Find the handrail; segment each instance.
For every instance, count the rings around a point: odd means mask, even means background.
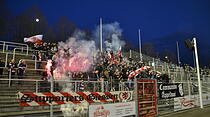
[[[27,49],[21,48],[14,48],[13,53],[13,59],[15,59],[16,50],[18,50],[19,49],[23,51],[23,50],[27,50],[26,54],[20,54],[20,53],[17,55],[28,55],[29,51],[28,47]],[[33,52],[33,51],[37,52],[35,51],[39,52],[39,50],[33,50],[31,49],[29,50]],[[45,51],[41,51],[40,49],[40,52],[47,52]]]
[[[5,81],[9,80],[20,81],[44,81],[46,80],[42,80],[30,79],[4,79],[0,78],[0,80],[4,81],[7,80]]]
[[[26,44],[18,43],[14,42],[2,41],[0,41],[1,42],[6,44],[7,43],[19,45],[28,45]]]
[[[39,50],[28,49],[22,48],[14,48],[13,53],[13,60],[15,58],[16,50],[20,49],[23,53],[23,50],[27,50],[26,54],[22,54],[18,53],[18,55],[28,55],[29,53],[29,51],[34,52],[45,52],[47,51]]]
[[[9,46],[19,45],[26,46],[27,50],[27,55],[28,53],[29,46],[26,44],[19,43],[13,42],[0,41],[0,43],[3,43],[3,52],[5,52],[5,48],[6,44],[13,44]],[[8,45],[7,46],[8,48]]]

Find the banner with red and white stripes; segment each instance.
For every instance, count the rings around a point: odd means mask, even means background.
[[[20,92],[17,94],[18,98],[19,101],[20,99],[20,106],[28,106],[45,105],[53,105],[58,104],[77,103],[81,103],[86,102],[91,103],[100,102],[119,101],[127,101],[132,100],[133,91],[116,91],[114,92],[56,92],[38,93],[26,93]]]
[[[145,66],[143,67],[142,67],[134,71],[129,74],[128,79],[129,80],[133,77],[137,75],[143,71],[151,68],[149,66]]]

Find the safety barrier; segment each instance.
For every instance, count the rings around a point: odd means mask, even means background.
[[[37,93],[42,92],[68,92],[72,91],[76,92],[81,91],[104,92],[108,92],[112,90],[107,88],[109,85],[108,81],[102,81],[104,80],[98,81],[93,81],[69,80],[62,80],[46,81],[42,80],[26,79],[10,79],[13,83],[11,87],[9,88],[12,88],[17,86],[20,85],[15,83],[19,81],[20,83],[21,88],[25,88],[27,89],[25,90],[19,90],[19,88],[15,89],[16,93],[19,91],[25,92],[24,91],[28,92],[28,91]],[[160,94],[162,94],[160,91],[160,85],[165,84],[161,82],[157,82],[157,98],[156,96],[157,102],[157,111],[159,115],[161,115],[174,112],[174,111],[178,111],[187,108],[198,107],[197,103],[199,102],[195,102],[194,106],[187,106],[187,102],[186,101],[191,99],[191,98],[196,100],[199,99],[195,96],[198,94],[197,86],[194,87],[193,84],[196,82],[192,81],[188,81],[190,82],[176,82],[170,83],[170,85],[179,86],[177,85],[182,84],[183,92],[183,96],[185,97],[167,97],[168,95],[166,94],[161,97]],[[119,82],[118,87],[119,88],[115,88],[115,91],[124,91],[122,90],[129,91],[134,91],[135,89],[134,84],[135,86],[135,82]],[[203,104],[209,104],[210,100],[210,96],[207,93],[209,92],[210,86],[210,82],[203,82],[202,84],[206,83],[205,87],[202,87],[204,91],[203,93],[204,97],[209,100],[203,100],[206,102]],[[184,107],[181,106],[179,100],[183,100],[181,99],[186,99],[184,103],[186,103]],[[0,79],[0,82],[5,81],[9,82],[9,79]],[[32,90],[26,88],[29,87],[29,86],[34,89]],[[142,82],[142,84],[146,84],[148,82]],[[60,107],[58,106],[54,106],[58,109]],[[147,86],[142,90],[146,90]],[[206,79],[210,79],[209,77],[206,77]],[[206,86],[209,88],[205,90]],[[27,84],[31,84],[29,85],[27,87]],[[205,97],[209,96],[209,98]],[[167,84],[164,85],[167,86]],[[142,85],[145,86],[147,85]]]
[[[27,54],[28,52],[28,50],[29,48],[27,44],[17,43],[13,42],[1,41],[0,40],[0,44],[2,47],[2,51],[5,52],[10,49],[8,48],[10,47],[14,48],[13,49],[18,47],[19,48],[23,48],[21,49],[26,48],[27,50]]]
[[[13,51],[13,59],[15,59],[15,55],[29,55],[30,52],[31,56],[37,55],[36,54],[36,53],[41,52],[41,53],[45,53],[47,52],[42,50],[38,50],[23,48],[24,47],[20,48],[14,48]],[[19,50],[19,51],[18,52],[18,50]],[[25,53],[24,54],[24,52],[25,52]]]

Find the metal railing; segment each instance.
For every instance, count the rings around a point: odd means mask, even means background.
[[[79,84],[83,83],[84,87],[83,91],[88,91],[99,92],[110,91],[110,90],[105,88],[109,86],[109,85],[108,81],[101,80],[99,81],[91,81],[71,80],[51,80],[47,81],[43,80],[25,79],[0,79],[0,81],[11,81],[15,82],[19,81],[25,83],[23,84],[27,84],[27,82],[32,82],[35,84],[30,86],[31,87],[35,87],[35,91],[36,93],[41,92],[59,92],[72,91],[76,92],[81,91],[80,86]],[[160,100],[159,95],[157,95],[157,100],[159,116],[160,115],[174,112],[174,100],[173,98],[167,99],[161,99]],[[183,84],[183,88],[184,94],[186,97],[187,95],[189,96],[198,94],[198,90],[193,90],[198,87],[197,86],[193,87],[194,81],[189,80],[188,82],[172,82],[175,83],[181,83]],[[119,82],[113,85],[118,85],[115,91],[122,91],[133,90],[135,89],[133,81],[129,82]],[[201,87],[205,89],[208,85],[208,90],[207,88],[206,93],[209,91],[210,87],[210,82],[204,82],[206,83],[205,87]],[[163,83],[162,82],[157,82],[158,86]],[[53,112],[53,107],[49,108],[52,109],[50,112]],[[131,87],[129,87],[129,84],[131,84]],[[203,81],[202,85],[204,83]],[[158,91],[157,94],[159,94]],[[52,115],[54,114],[52,113],[51,113]],[[72,89],[67,89],[70,88]]]
[[[15,59],[15,55],[24,55],[28,56],[30,51],[31,52],[33,53],[32,56],[36,55],[34,54],[39,52],[46,53],[46,51],[38,50],[29,49],[21,48],[14,48],[13,53],[13,59]],[[22,50],[20,52],[22,53],[17,53],[17,50]],[[26,53],[24,53],[24,50],[26,50]]]
[[[0,45],[4,46],[2,47],[2,51],[5,52],[7,50],[8,50],[9,47],[16,47],[21,48],[19,47],[24,48],[24,46],[27,50],[27,52],[29,48],[27,44],[18,43],[14,42],[0,41]]]

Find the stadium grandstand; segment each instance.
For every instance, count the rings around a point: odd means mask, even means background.
[[[157,115],[159,116],[181,110],[175,110],[175,99],[173,98],[162,97],[159,89],[160,85],[165,84],[176,84],[181,83],[183,87],[183,96],[191,96],[198,95],[198,86],[196,70],[190,66],[180,66],[176,64],[166,62],[159,59],[143,55],[143,61],[139,61],[139,53],[133,50],[126,52],[98,52],[96,56],[94,56],[93,61],[94,65],[91,65],[91,70],[84,72],[79,72],[69,71],[72,73],[66,73],[71,80],[67,80],[68,78],[63,79],[61,74],[55,71],[55,66],[59,64],[55,61],[57,57],[71,55],[70,51],[64,51],[63,55],[57,55],[58,47],[57,49],[58,44],[49,43],[45,43],[42,45],[36,45],[32,47],[28,44],[0,41],[0,108],[0,117],[46,117],[50,116],[57,117],[68,116],[68,111],[65,111],[64,106],[49,104],[51,105],[20,106],[20,98],[18,94],[21,92],[37,93],[48,92],[67,92],[71,91],[78,92],[83,92],[87,91],[92,92],[103,92],[126,91],[135,91],[135,79],[151,79],[157,81],[157,96],[155,96],[157,105]],[[210,73],[209,69],[201,69],[200,76],[201,74],[202,89],[202,93],[206,95],[210,92]],[[88,61],[81,59],[82,63],[79,64],[88,64]],[[132,100],[136,100],[135,92],[132,95]],[[131,73],[140,70],[137,74],[132,76]],[[79,116],[88,116],[88,113],[84,113]],[[66,89],[63,87],[70,87],[70,89]],[[204,103],[204,105],[208,105],[210,103]],[[142,107],[148,112],[146,107]],[[102,102],[105,103],[114,103],[112,102]],[[61,64],[61,66],[65,66],[65,64]],[[191,107],[197,107],[199,105]]]

